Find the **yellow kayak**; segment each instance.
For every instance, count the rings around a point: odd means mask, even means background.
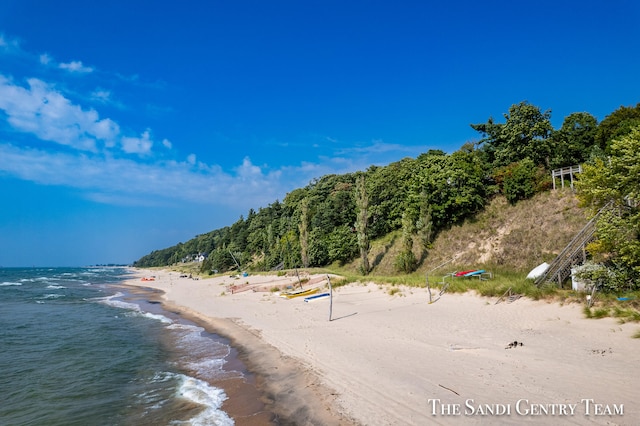
[[[296,291],[292,291],[283,293],[279,296],[289,299],[298,297],[307,296],[317,293],[319,291],[318,287],[313,289],[301,290]]]

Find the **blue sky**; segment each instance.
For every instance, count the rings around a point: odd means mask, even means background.
[[[100,263],[129,263],[152,251],[233,223],[250,209],[264,207],[323,174],[362,171],[372,164],[383,165],[436,148],[451,152],[480,137],[468,124],[485,122],[491,115],[499,121],[511,105],[525,100],[551,112],[554,128],[571,112],[588,111],[600,120],[620,106],[640,103],[639,3],[634,1],[460,1],[438,2],[416,1],[167,1],[3,0],[0,5],[0,266],[70,266]]]

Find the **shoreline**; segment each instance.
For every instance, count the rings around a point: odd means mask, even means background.
[[[483,421],[588,424],[635,424],[640,418],[640,390],[633,382],[640,369],[640,340],[631,338],[638,324],[619,324],[613,319],[585,319],[580,306],[519,299],[511,303],[495,304],[496,300],[469,294],[445,294],[437,303],[429,304],[426,289],[404,288],[394,297],[375,284],[351,284],[334,290],[333,321],[327,321],[328,302],[305,303],[299,299],[285,300],[270,292],[225,293],[228,286],[238,282],[238,278],[222,277],[198,280],[180,279],[174,271],[137,271],[138,280],[128,280],[124,284],[163,290],[162,298],[167,307],[195,319],[213,332],[229,339],[250,372],[256,375],[256,386],[267,395],[266,406],[284,424],[448,424],[478,424]],[[241,282],[253,285],[275,282],[283,278],[273,276],[241,277]],[[139,273],[157,275],[157,281],[141,282]],[[539,407],[556,407],[558,412],[538,414]]]
[[[262,340],[259,333],[244,327],[231,318],[221,318],[211,317],[167,298],[167,293],[162,287],[154,284],[171,275],[168,271],[156,271],[150,274],[144,274],[135,269],[134,279],[126,279],[121,285],[147,295],[149,299],[162,304],[163,309],[180,316],[202,327],[207,331],[229,340],[232,350],[236,351],[241,368],[246,370],[253,378],[254,383],[247,383],[245,379],[229,379],[211,383],[217,387],[223,388],[228,397],[221,408],[235,420],[237,424],[245,426],[260,426],[268,424],[287,425],[303,425],[307,424],[320,425],[354,425],[358,422],[345,419],[343,414],[332,412],[332,391],[324,387],[313,374],[308,371],[295,359],[285,356],[276,348]],[[294,284],[293,279],[269,279],[269,282]],[[155,275],[159,277],[158,281],[139,281],[143,276]],[[173,277],[168,281],[180,282],[179,274],[173,273],[177,277]],[[195,280],[203,283],[207,280]],[[233,364],[227,367],[233,369]]]
[[[327,412],[332,402],[326,397],[331,395],[330,389],[325,389],[315,376],[307,371],[294,359],[282,355],[278,349],[260,339],[259,335],[242,327],[231,319],[211,318],[179,305],[166,302],[165,309],[170,309],[182,316],[202,325],[207,330],[228,339],[238,352],[238,358],[256,378],[255,387],[260,394],[264,409],[275,416],[272,424],[285,425],[320,424],[331,425],[343,424],[342,416]],[[224,387],[229,398],[222,407],[230,416],[237,416],[239,412],[246,411],[247,395],[243,394],[249,387],[236,383],[231,389]],[[244,413],[242,425],[262,425],[266,419],[263,415],[257,423],[250,423]],[[228,408],[229,403],[234,404],[232,408]],[[355,424],[353,421],[345,424]]]

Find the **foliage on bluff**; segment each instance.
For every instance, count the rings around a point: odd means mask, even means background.
[[[526,102],[511,105],[501,124],[490,117],[486,123],[470,125],[482,135],[480,142],[464,144],[456,153],[448,154],[439,150],[431,150],[414,158],[406,158],[383,167],[372,166],[364,171],[339,175],[325,175],[287,194],[282,202],[277,201],[256,211],[252,209],[232,225],[200,235],[185,243],[150,253],[135,262],[136,267],[162,266],[179,262],[195,254],[207,253],[208,257],[202,264],[203,272],[231,270],[235,268],[265,270],[281,267],[287,268],[325,266],[336,262],[344,264],[360,258],[360,271],[364,274],[370,271],[369,256],[370,242],[395,232],[401,235],[401,248],[394,261],[396,271],[407,273],[416,269],[425,259],[414,253],[427,253],[438,233],[477,215],[498,194],[514,205],[550,188],[550,169],[586,163],[581,192],[589,195],[589,188],[609,187],[620,173],[638,172],[625,166],[618,167],[615,176],[608,175],[606,162],[640,162],[621,146],[640,139],[640,103],[635,107],[622,107],[608,116],[599,125],[594,116],[584,112],[573,113],[566,117],[560,130],[553,129],[550,120],[552,114]],[[620,235],[601,227],[600,245],[593,245],[594,253],[617,253],[616,262],[639,273],[638,264],[627,260],[638,254],[638,217],[636,205],[620,226],[632,227],[633,232],[624,234],[629,247],[618,250],[614,246]],[[636,178],[616,193],[618,198],[631,194],[637,201],[638,183]],[[607,196],[584,195],[586,204],[596,207],[608,200]]]

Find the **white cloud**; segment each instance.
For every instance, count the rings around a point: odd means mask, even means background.
[[[102,103],[106,103],[110,100],[111,96],[111,92],[107,90],[97,89],[91,94],[91,99],[98,101]]]
[[[150,154],[153,142],[150,138],[150,131],[146,130],[140,137],[123,137],[121,141],[122,146],[122,150],[127,153],[132,154],[145,155]]]
[[[94,109],[83,110],[43,81],[36,79],[28,79],[28,89],[14,84],[8,79],[0,74],[0,109],[6,113],[8,122],[16,129],[23,132],[31,133],[43,140],[49,141],[87,151],[96,151],[98,140],[110,145],[119,133],[119,126],[110,119],[100,119],[98,113]]]
[[[195,165],[196,163],[196,156],[195,154],[191,154],[187,156],[187,163],[191,165]]]
[[[95,70],[91,67],[85,67],[81,61],[72,61],[68,63],[61,63],[57,66],[61,69],[63,69],[71,72],[84,73],[90,73],[94,71]]]
[[[48,65],[52,60],[51,56],[45,53],[46,54],[42,54],[39,56],[39,60],[42,65]]]
[[[41,184],[65,186],[84,190],[88,197],[96,201],[143,205],[181,201],[203,204],[229,205],[248,209],[268,204],[300,185],[294,180],[285,178],[281,172],[263,173],[260,168],[253,165],[249,158],[245,158],[234,174],[225,173],[218,166],[204,166],[196,170],[187,162],[159,162],[151,164],[143,163],[129,159],[115,158],[93,154],[52,153],[32,148],[22,148],[7,144],[0,144],[0,171],[21,179]],[[300,177],[294,170],[293,175]]]
[[[235,169],[239,178],[243,180],[251,181],[255,179],[255,177],[262,175],[262,171],[260,167],[253,165],[249,157],[245,157],[241,166],[240,166]]]
[[[170,149],[172,148],[172,142],[167,139],[163,139],[162,143],[165,148]]]
[[[0,48],[8,50],[19,50],[19,42],[15,39],[9,39],[5,36],[2,34],[0,34]]]

